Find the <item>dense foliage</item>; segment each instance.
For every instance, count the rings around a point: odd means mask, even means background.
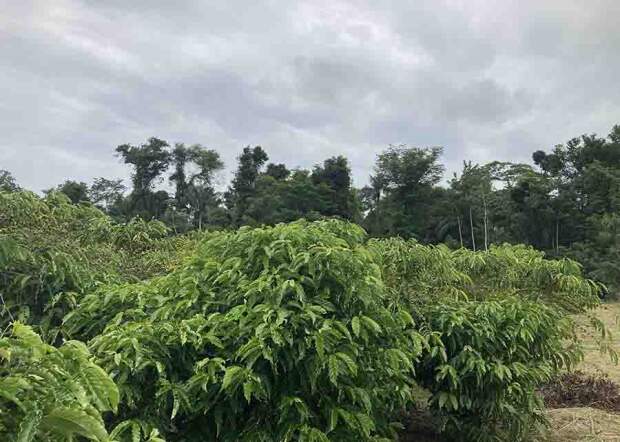
[[[426,404],[448,435],[465,440],[521,440],[544,422],[543,404],[535,391],[561,369],[571,367],[582,355],[571,314],[586,313],[598,305],[602,285],[584,278],[581,266],[567,258],[553,260],[533,247],[487,244],[484,252],[395,238],[371,239],[361,227],[343,220],[299,221],[267,227],[175,234],[160,221],[134,218],[119,223],[88,202],[73,203],[61,192],[49,192],[44,198],[14,189],[0,193],[0,429],[11,440],[66,440],[74,436],[96,440],[143,440],[306,441],[394,440],[403,413]],[[239,220],[247,220],[261,207],[248,180],[275,182],[289,177],[284,167],[268,166],[270,177],[261,177],[250,160],[238,174],[238,188],[246,192]],[[324,191],[333,207],[351,208],[351,200],[339,200],[329,188],[349,185],[340,173],[347,164],[336,158],[303,178]],[[385,162],[396,161],[407,153],[397,149]],[[430,161],[427,153],[407,161]],[[248,149],[247,154],[261,159],[260,151]],[[200,220],[200,212],[194,212],[190,219]],[[177,182],[192,182],[184,174]]]
[[[68,341],[58,348],[46,344],[27,326],[15,321],[12,326],[12,336],[0,338],[0,433],[15,441],[58,441],[71,440],[77,436],[97,441],[109,441],[102,414],[107,411],[116,411],[119,399],[118,388],[105,371],[91,361],[88,349],[82,342]]]
[[[414,329],[410,314],[395,304],[389,304],[378,268],[363,244],[364,234],[360,228],[333,221],[310,224],[301,222],[260,229],[242,228],[239,232],[210,235],[193,258],[175,272],[144,284],[109,288],[109,293],[88,296],[68,320],[76,334],[93,335],[92,324],[109,324],[89,342],[99,364],[111,374],[119,386],[126,416],[136,416],[157,426],[172,439],[183,437],[192,440],[368,440],[395,435],[391,419],[412,400],[413,365],[422,351],[424,340]],[[206,435],[203,428],[214,429]]]
[[[104,213],[88,204],[72,204],[63,193],[50,193],[43,199],[29,192],[0,193],[0,295],[2,304],[0,310],[0,327],[5,329],[12,319],[35,325],[51,343],[57,338],[62,317],[76,305],[80,297],[103,283],[127,281],[135,281],[170,270],[178,261],[184,247],[191,250],[192,239],[183,237],[167,238],[168,229],[159,221],[146,222],[138,218],[123,224],[115,223]]]
[[[486,300],[515,295],[525,300],[542,301],[546,304],[556,306],[568,312],[582,313],[598,304],[597,296],[601,289],[599,284],[584,278],[581,266],[576,262],[569,259],[546,259],[545,253],[523,245],[514,246],[506,244],[490,247],[486,253],[478,253],[464,248],[452,250],[444,245],[432,246],[423,245],[416,240],[391,239],[369,240],[368,247],[378,255],[385,280],[392,291],[392,296],[413,304],[427,303],[430,298],[436,302],[454,299]]]
[[[427,337],[430,346],[416,365],[416,381],[430,392],[430,405],[442,419],[448,432],[473,440],[501,438],[511,440],[526,436],[535,425],[543,422],[543,406],[536,392],[537,387],[548,380],[559,368],[569,368],[582,356],[575,338],[575,326],[568,313],[585,312],[598,304],[598,285],[582,278],[580,266],[567,259],[556,261],[545,259],[542,253],[525,246],[492,246],[486,254],[460,249],[453,251],[444,246],[424,246],[413,240],[387,239],[370,241],[369,246],[377,255],[392,298],[409,307],[420,332]]]
[[[524,301],[512,296],[502,300],[430,306],[424,310],[427,330],[441,342],[437,351],[427,354],[416,368],[418,382],[431,392],[430,406],[442,417],[448,432],[465,440],[519,440],[532,432],[536,425],[544,422],[543,405],[535,389],[549,380],[559,368],[570,368],[580,357],[577,343],[568,344],[564,341],[572,335],[571,322],[556,311],[542,304]]]
[[[269,154],[261,146],[245,147],[240,154],[233,178],[226,191],[220,191],[222,183],[218,176],[225,166],[217,150],[199,145],[170,144],[158,138],[151,138],[141,145],[124,144],[116,148],[116,155],[132,169],[129,193],[120,179],[95,178],[92,184],[69,180],[47,191],[64,193],[74,203],[92,203],[123,224],[137,216],[146,220],[159,219],[173,232],[182,233],[191,230],[234,228],[244,225],[259,226],[303,219],[316,220],[325,217],[337,217],[359,223],[374,237],[394,237],[414,238],[421,242],[488,251],[491,246],[505,243],[530,245],[555,257],[569,257],[582,263],[588,276],[607,285],[606,294],[615,295],[620,289],[619,240],[620,176],[620,126],[615,126],[606,138],[590,135],[583,135],[556,146],[550,151],[538,150],[532,153],[532,164],[492,161],[483,165],[465,161],[462,170],[446,182],[441,161],[442,147],[420,148],[405,145],[391,146],[378,155],[368,184],[359,190],[353,187],[350,162],[343,156],[334,156],[309,169],[289,169],[286,164],[269,163]],[[17,192],[19,185],[8,171],[0,170],[0,191]],[[173,188],[161,186],[166,180]]]

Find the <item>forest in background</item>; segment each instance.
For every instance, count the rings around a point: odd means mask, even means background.
[[[0,435],[11,441],[97,440],[102,442],[223,441],[308,442],[417,440],[425,426],[451,441],[525,441],[540,436],[548,423],[543,392],[576,395],[563,387],[562,376],[582,361],[586,348],[581,334],[585,329],[605,358],[618,362],[610,327],[597,316],[601,296],[618,288],[619,126],[606,139],[587,135],[533,156],[534,164],[465,164],[462,172],[442,187],[441,150],[393,146],[378,156],[369,187],[353,189],[347,158],[332,157],[310,170],[288,170],[285,165],[270,163],[262,147],[244,148],[230,187],[218,193],[213,178],[224,165],[216,151],[197,146],[173,146],[153,138],[142,146],[119,145],[117,155],[133,167],[131,190],[125,190],[121,181],[101,178],[90,184],[68,181],[39,195],[19,188],[9,172],[1,173],[0,206]],[[172,183],[172,194],[160,189],[165,179]],[[615,384],[592,378],[615,393]]]
[[[488,252],[421,244],[414,239],[372,238],[356,224],[336,219],[282,223],[273,226],[217,230],[195,230],[174,236],[161,221],[136,218],[120,224],[91,204],[73,204],[62,192],[51,192],[42,198],[32,192],[0,192],[0,434],[9,441],[61,441],[86,439],[104,442],[223,441],[306,442],[419,440],[420,430],[427,427],[453,441],[519,441],[540,434],[547,421],[539,389],[582,360],[584,349],[577,332],[585,326],[573,318],[578,314],[589,323],[599,348],[615,358],[607,327],[595,316],[601,285],[584,278],[580,264],[568,259],[547,259],[543,253],[525,245],[490,245]],[[421,412],[425,425],[411,419]]]
[[[552,256],[570,257],[582,263],[588,276],[607,285],[611,291],[616,292],[620,279],[620,126],[614,126],[608,136],[583,135],[547,150],[533,151],[531,165],[494,161],[484,164],[464,162],[462,171],[442,185],[445,169],[441,162],[442,149],[392,146],[378,155],[369,185],[359,189],[353,187],[348,159],[342,156],[329,158],[312,169],[289,169],[287,165],[270,163],[268,153],[260,146],[243,148],[234,176],[226,191],[220,193],[213,181],[225,165],[217,151],[198,145],[171,144],[153,137],[140,146],[126,144],[116,147],[116,156],[132,168],[130,189],[121,180],[101,177],[89,184],[68,180],[52,189],[66,194],[73,203],[91,203],[119,222],[127,222],[136,217],[160,220],[174,233],[183,233],[193,229],[216,229],[277,224],[303,218],[310,220],[335,217],[359,223],[373,237],[401,236],[429,244],[445,243],[453,248],[461,246],[474,250],[487,250],[490,244],[527,244]],[[7,191],[20,190],[9,171],[0,171],[0,189]],[[161,190],[161,183],[171,184],[172,191]]]

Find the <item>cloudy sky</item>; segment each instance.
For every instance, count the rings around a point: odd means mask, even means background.
[[[357,185],[365,184],[377,153],[390,144],[405,143],[418,146],[444,145],[444,161],[450,171],[457,170],[464,159],[528,161],[533,150],[551,147],[583,132],[605,134],[620,118],[620,1],[616,0],[427,0],[307,1],[187,0],[0,0],[0,169],[11,170],[21,185],[39,191],[69,178],[88,181],[95,177],[127,177],[129,172],[112,153],[122,143],[139,144],[152,135],[172,142],[198,143],[218,149],[231,170],[242,146],[261,144],[274,161],[307,168],[331,155],[343,154],[349,157]]]

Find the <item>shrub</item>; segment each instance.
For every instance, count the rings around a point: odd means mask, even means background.
[[[51,343],[57,340],[59,331],[58,326],[63,317],[76,304],[76,292],[80,292],[93,283],[92,276],[77,258],[77,253],[73,256],[58,250],[30,249],[11,238],[0,235],[0,330],[7,328],[12,321],[17,320],[31,324],[36,324],[43,337]]]
[[[328,440],[376,440],[395,436],[394,415],[411,403],[412,369],[426,342],[413,329],[412,317],[397,305],[388,303],[378,266],[364,246],[365,234],[358,226],[336,221],[309,223],[302,221],[270,228],[253,229],[243,228],[237,232],[210,234],[194,258],[173,273],[146,283],[110,290],[105,308],[95,297],[85,298],[71,320],[79,331],[101,314],[114,317],[104,331],[89,343],[99,362],[114,377],[120,389],[123,404],[121,418],[137,417],[158,427],[172,439],[237,441]]]
[[[70,312],[83,295],[93,291],[102,284],[125,281],[137,281],[151,276],[168,272],[180,262],[182,256],[191,251],[198,241],[196,236],[165,237],[167,230],[160,222],[135,219],[126,224],[117,224],[99,210],[87,204],[72,204],[64,194],[52,193],[43,199],[30,192],[0,193],[0,329],[6,328],[12,319],[33,325],[47,342],[59,342],[62,335],[61,318]]]
[[[561,368],[569,367],[581,356],[570,313],[586,311],[597,304],[598,285],[583,278],[580,266],[569,260],[551,261],[532,249],[520,246],[494,246],[487,252],[473,252],[394,239],[368,241],[362,228],[342,221],[299,222],[267,228],[242,228],[236,232],[213,232],[168,238],[161,226],[137,220],[121,225],[62,200],[44,201],[17,193],[13,198],[0,195],[0,205],[22,199],[37,206],[34,212],[57,223],[48,233],[26,222],[19,229],[20,203],[16,203],[4,218],[0,271],[6,323],[26,305],[40,324],[47,336],[57,329],[63,336],[86,341],[96,361],[116,381],[120,396],[119,413],[109,418],[111,437],[124,441],[141,437],[156,442],[162,433],[170,440],[272,441],[291,440],[377,440],[396,437],[397,420],[412,404],[412,390],[422,386],[430,394],[430,409],[451,436],[472,440],[524,438],[534,426],[544,421],[543,404],[535,391]],[[51,257],[33,252],[42,244],[50,244]]]
[[[553,309],[539,303],[508,296],[500,300],[428,305],[424,310],[422,322],[427,326],[431,348],[416,366],[416,380],[432,394],[429,403],[435,414],[442,418],[447,432],[464,440],[519,440],[525,437],[539,424],[544,424],[543,404],[536,392],[539,386],[549,381],[554,373],[562,367],[570,367],[582,356],[576,341],[565,341],[572,336],[572,322]]]
[[[437,302],[444,302],[465,297],[467,288],[473,284],[471,277],[457,266],[454,257],[454,252],[444,245],[423,245],[414,240],[404,240],[400,238],[390,238],[386,239],[371,239],[366,246],[375,254],[375,259],[380,265],[383,279],[387,287],[390,299],[414,309],[419,306]]]
[[[430,343],[416,366],[416,381],[430,392],[430,409],[443,421],[446,431],[458,438],[469,440],[501,439],[516,440],[525,437],[534,426],[544,422],[543,404],[535,391],[562,367],[570,367],[582,355],[575,339],[576,326],[569,315],[574,312],[585,312],[599,304],[598,295],[600,286],[582,277],[580,265],[567,259],[555,261],[545,259],[544,254],[524,246],[492,246],[488,252],[474,252],[463,249],[453,251],[444,246],[424,246],[413,240],[392,239],[372,240],[368,244],[381,266],[383,279],[387,285],[390,298],[409,309],[420,331]],[[593,325],[601,328],[601,323],[592,316]]]
[[[581,265],[571,259],[546,259],[544,252],[536,250],[532,246],[503,244],[499,246],[491,246],[488,252],[475,252],[465,249],[460,249],[453,252],[454,259],[457,269],[469,275],[473,282],[467,292],[474,296],[493,296],[498,293],[502,296],[509,292],[522,298],[541,302],[559,308],[568,313],[584,313],[600,304],[599,296],[602,286],[584,277]]]
[[[569,259],[552,260],[546,259],[544,253],[524,245],[492,245],[487,252],[476,252],[466,249],[450,250],[445,245],[433,246],[423,245],[413,240],[406,241],[399,238],[369,240],[369,248],[375,252],[381,264],[383,278],[389,288],[391,296],[413,305],[452,299],[493,299],[511,295],[555,306],[568,313],[584,313],[600,304],[598,295],[603,287],[584,277],[581,267],[578,263]]]
[[[12,336],[0,338],[0,433],[19,442],[33,441],[70,440],[78,436],[97,441],[109,440],[102,417],[103,412],[116,410],[119,394],[115,384],[102,369],[90,361],[89,351],[83,343],[70,340],[58,349],[42,342],[39,336],[28,327],[17,322],[12,325]]]

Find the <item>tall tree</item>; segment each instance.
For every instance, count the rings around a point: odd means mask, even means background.
[[[256,182],[261,169],[268,159],[268,156],[261,146],[257,146],[252,149],[248,146],[243,149],[242,153],[238,158],[238,167],[229,190],[226,195],[227,205],[231,211],[233,224],[238,225],[242,224],[248,207],[248,200],[256,194]]]
[[[183,143],[176,143],[171,155],[171,159],[170,160],[174,168],[174,172],[169,176],[169,181],[175,184],[175,202],[176,208],[182,210],[186,209],[187,203],[187,187],[188,185],[186,177],[186,168],[189,158],[189,150]]]
[[[71,180],[66,180],[65,182],[52,189],[45,190],[44,193],[49,193],[53,191],[59,192],[64,194],[70,199],[72,203],[77,204],[81,202],[90,202],[89,193],[89,188],[87,184],[83,182],[79,182]]]
[[[216,173],[224,168],[224,163],[220,158],[219,153],[214,150],[205,148],[200,145],[193,145],[189,150],[189,157],[196,170],[195,173],[190,174],[188,182],[188,199],[190,208],[194,219],[195,227],[202,228],[204,220],[209,216],[211,211],[217,209],[220,203],[219,196],[215,190],[214,185],[214,178]]]
[[[174,171],[168,179],[175,185],[175,209],[181,212],[174,216],[186,214],[190,217],[194,226],[201,229],[210,211],[219,207],[219,196],[213,186],[214,175],[224,167],[219,155],[215,150],[208,149],[198,144],[187,147],[183,144],[177,143],[172,153],[171,161],[174,167]]]
[[[0,169],[0,191],[9,192],[14,192],[20,190],[19,186],[17,185],[15,180],[13,176],[10,172],[6,170]]]
[[[372,234],[384,236],[399,235],[406,237],[425,238],[432,227],[431,218],[431,211],[437,191],[435,187],[442,177],[444,167],[438,161],[442,151],[440,147],[428,148],[414,148],[401,145],[391,147],[378,156],[375,167],[375,173],[371,178],[372,192],[377,198],[375,207],[367,216],[366,226]]]
[[[288,179],[276,179],[272,175],[265,173],[260,174],[256,182],[255,194],[248,199],[248,206],[245,215],[245,222],[251,224],[275,224],[281,222],[289,222],[301,218],[314,220],[326,215],[326,208],[330,205],[323,190],[313,183],[310,171],[301,169],[293,170]]]
[[[329,216],[338,216],[347,219],[357,219],[359,216],[359,205],[356,201],[356,195],[351,185],[351,171],[347,159],[343,156],[337,156],[325,160],[322,166],[315,166],[312,173],[312,181],[320,190],[325,195],[325,199],[329,202],[324,213]]]
[[[123,195],[126,190],[126,186],[123,184],[122,179],[108,179],[101,177],[94,179],[93,183],[88,190],[88,197],[94,204],[109,212],[113,207],[118,206],[123,197]]]
[[[587,228],[589,216],[616,212],[620,206],[620,127],[615,125],[607,138],[602,138],[595,135],[585,135],[569,140],[565,145],[559,144],[548,154],[543,151],[536,151],[533,155],[534,163],[539,166],[549,188],[545,199],[549,208],[554,214],[552,221],[554,227],[552,236],[556,253],[560,252],[559,247],[569,247],[576,242],[591,241],[591,229]],[[538,242],[537,247],[544,246]]]
[[[287,169],[286,165],[281,163],[279,164],[269,163],[266,168],[264,174],[272,177],[277,180],[285,180],[290,176],[291,172]]]
[[[154,137],[149,139],[147,143],[137,146],[126,144],[117,147],[116,151],[126,164],[130,164],[134,169],[131,177],[133,186],[132,192],[129,197],[130,211],[145,218],[160,217],[166,212],[168,197],[161,192],[165,191],[154,192],[154,187],[171,161],[171,154],[168,149],[170,145],[165,141]]]
[[[491,168],[487,166],[474,165],[470,162],[464,162],[463,170],[460,177],[455,174],[450,183],[451,188],[455,194],[456,198],[455,202],[459,226],[463,229],[463,220],[468,219],[465,224],[469,225],[470,244],[473,250],[476,250],[476,227],[480,222],[482,225],[481,231],[484,249],[488,251],[489,239],[489,203],[493,193]]]

